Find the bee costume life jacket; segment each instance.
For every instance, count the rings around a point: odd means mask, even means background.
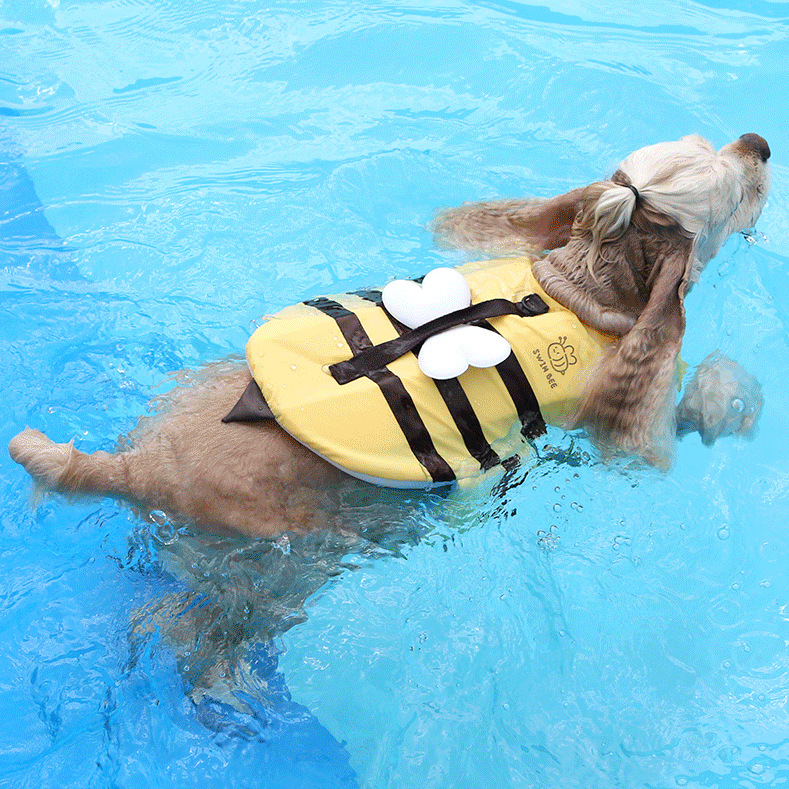
[[[533,439],[545,432],[545,422],[561,426],[572,415],[588,368],[614,338],[591,329],[543,291],[532,275],[530,257],[470,263],[459,268],[471,292],[471,305],[410,330],[382,306],[381,291],[361,291],[307,301],[275,313],[251,336],[245,352],[254,380],[225,422],[273,416],[288,433],[333,465],[363,480],[391,487],[422,487],[474,478],[501,463],[525,438]],[[421,370],[416,354],[428,338],[439,336],[453,326],[480,325],[508,340],[511,350],[505,359],[489,367],[470,367],[456,378],[436,380]]]

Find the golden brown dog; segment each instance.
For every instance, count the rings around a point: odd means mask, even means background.
[[[575,420],[602,446],[641,456],[651,463],[667,466],[677,430],[677,416],[672,393],[685,323],[683,300],[688,289],[730,234],[754,226],[769,190],[768,144],[756,134],[746,134],[718,151],[697,135],[644,148],[628,156],[609,179],[549,200],[519,200],[465,205],[440,214],[434,228],[442,243],[483,251],[547,253],[533,265],[534,274],[545,291],[593,328],[619,337],[588,376]],[[138,433],[129,451],[86,455],[70,444],[57,444],[31,428],[11,439],[10,454],[44,487],[69,493],[116,496],[149,510],[158,509],[208,529],[234,531],[253,536],[272,536],[284,531],[309,531],[333,525],[343,491],[363,484],[347,477],[287,435],[275,422],[223,424],[222,418],[233,406],[251,378],[244,364],[228,362],[209,366],[177,393],[169,407]],[[680,422],[701,430],[705,417],[695,389],[693,407],[685,406]],[[745,432],[751,427],[757,407],[753,404],[719,432]]]

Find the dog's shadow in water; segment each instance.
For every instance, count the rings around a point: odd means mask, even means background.
[[[280,651],[276,638],[307,619],[306,601],[334,578],[385,557],[395,558],[435,533],[451,490],[413,491],[382,489],[363,484],[351,488],[342,496],[340,528],[305,534],[285,533],[274,539],[235,538],[204,533],[189,526],[175,526],[160,512],[150,513],[151,528],[136,532],[136,539],[147,542],[145,554],[152,557],[170,590],[134,611],[130,621],[131,668],[153,648],[165,649],[173,654],[187,694],[194,700],[199,718],[207,727],[253,738],[258,728],[306,711],[293,703],[277,664]],[[457,507],[448,508],[453,517],[458,517]]]
[[[169,582],[170,590],[135,610],[130,621],[131,667],[154,647],[170,651],[202,723],[211,729],[253,739],[273,723],[310,714],[292,700],[277,664],[281,649],[276,638],[308,618],[305,608],[308,599],[333,579],[384,558],[397,559],[419,544],[445,550],[456,535],[508,509],[508,491],[519,486],[527,476],[544,466],[587,464],[591,459],[569,439],[558,447],[546,447],[525,459],[511,458],[503,475],[470,491],[458,491],[448,487],[424,491],[383,489],[363,484],[346,492],[341,503],[341,527],[310,534],[284,534],[275,539],[256,539],[216,536],[186,526],[177,528],[160,513],[151,513],[152,527],[137,533]]]

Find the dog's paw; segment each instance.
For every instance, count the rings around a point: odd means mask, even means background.
[[[718,353],[712,353],[697,368],[677,409],[677,419],[680,432],[699,431],[704,445],[710,445],[721,436],[734,435],[752,436],[763,406],[761,387],[758,381],[740,365],[732,359]]]

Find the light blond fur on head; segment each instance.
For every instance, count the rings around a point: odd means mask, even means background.
[[[768,144],[756,134],[746,134],[718,151],[698,134],[646,147],[628,155],[611,178],[548,200],[505,201],[470,204],[441,213],[433,225],[439,241],[452,246],[489,251],[551,250],[533,266],[535,275],[548,294],[577,314],[589,326],[622,337],[589,374],[575,421],[603,446],[638,454],[661,467],[670,463],[675,432],[673,396],[677,358],[685,327],[684,297],[690,285],[731,233],[753,226],[761,212],[769,189]]]

